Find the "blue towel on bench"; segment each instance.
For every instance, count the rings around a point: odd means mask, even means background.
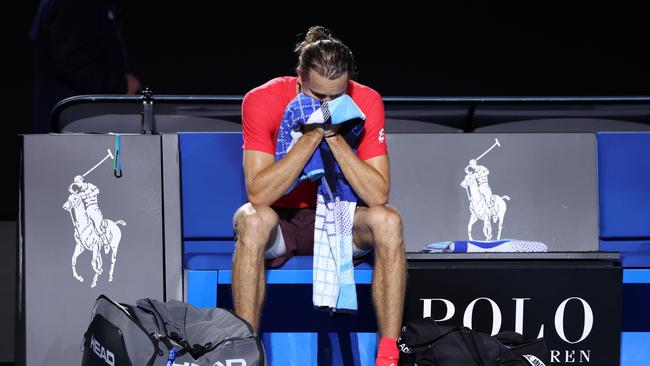
[[[438,242],[426,245],[422,252],[433,253],[465,252],[469,253],[488,252],[547,252],[549,247],[545,244],[540,242],[511,239],[493,241],[460,241]]]
[[[315,151],[298,179],[287,193],[304,180],[320,181],[317,194],[316,220],[314,229],[313,302],[316,307],[336,312],[353,312],[357,310],[357,302],[352,255],[352,229],[357,197],[345,179],[327,143],[323,141]],[[363,122],[365,116],[349,96],[344,95],[328,102],[322,103],[302,93],[292,100],[285,110],[280,129],[276,146],[276,160],[283,158],[302,135],[302,130],[306,124],[323,124],[326,129],[329,124],[345,124],[340,130],[345,139],[356,152],[356,145],[363,130]]]

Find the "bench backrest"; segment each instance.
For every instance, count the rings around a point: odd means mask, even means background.
[[[509,197],[503,223],[502,238],[542,241],[553,251],[598,251],[598,202],[596,164],[596,140],[594,134],[388,134],[388,140],[391,162],[392,187],[390,202],[400,210],[404,219],[407,248],[408,252],[418,252],[429,242],[468,239],[467,227],[471,216],[468,194],[460,184],[466,176],[464,171],[470,159],[475,159],[494,145],[498,138],[500,146],[496,146],[479,160],[479,164],[489,168],[489,184],[494,194]],[[179,138],[182,182],[183,234],[184,240],[233,240],[232,216],[237,208],[246,201],[246,197],[242,167],[241,133],[181,133]],[[472,229],[474,239],[484,240],[483,221],[479,220]],[[491,222],[494,240],[497,235],[498,223]]]

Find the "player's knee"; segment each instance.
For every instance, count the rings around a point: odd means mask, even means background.
[[[369,209],[369,221],[371,230],[376,234],[389,234],[393,233],[401,235],[402,229],[402,222],[400,214],[395,208],[388,206],[376,206]]]
[[[252,246],[256,249],[262,250],[265,246],[266,242],[260,239],[268,237],[275,224],[274,212],[269,208],[254,208],[251,204],[246,204],[239,209],[235,216],[234,225],[238,238],[238,245]]]

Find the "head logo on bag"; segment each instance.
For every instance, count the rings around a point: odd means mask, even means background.
[[[104,256],[110,254],[111,265],[108,282],[113,281],[115,263],[116,263],[118,247],[120,243],[122,233],[118,225],[126,226],[123,220],[114,221],[103,217],[98,201],[99,189],[96,185],[86,181],[85,177],[110,157],[115,158],[109,149],[107,155],[96,165],[82,175],[76,175],[68,188],[70,194],[62,208],[70,213],[74,231],[75,248],[72,257],[72,265],[73,277],[82,283],[85,279],[77,273],[76,264],[78,256],[87,250],[92,253],[91,265],[95,275],[90,287],[95,288],[99,276],[103,271],[102,247]]]
[[[530,363],[531,366],[546,366],[545,363],[535,356],[534,355],[526,354],[527,355],[522,355],[523,358]]]
[[[107,364],[111,366],[115,366],[115,358],[114,354],[99,343],[93,333],[90,343],[90,347],[95,354],[100,358],[104,360]]]

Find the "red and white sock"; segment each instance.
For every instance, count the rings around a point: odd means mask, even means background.
[[[374,366],[397,366],[399,358],[399,350],[397,346],[397,338],[381,337],[379,343],[376,361]]]

